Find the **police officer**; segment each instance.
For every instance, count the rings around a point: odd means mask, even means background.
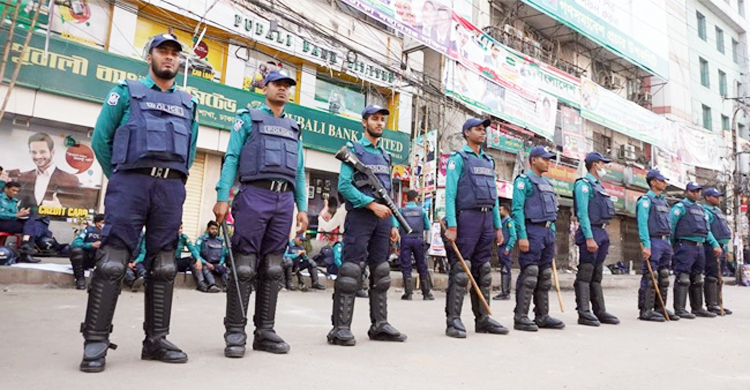
[[[670,222],[673,244],[675,249],[674,260],[675,283],[674,290],[674,313],[682,318],[693,319],[697,316],[702,317],[717,317],[714,313],[708,311],[703,308],[703,274],[705,267],[705,259],[704,245],[710,245],[714,256],[722,256],[722,249],[711,232],[709,222],[709,213],[697,202],[700,198],[702,187],[694,182],[689,182],[686,187],[686,197],[671,208]],[[688,291],[690,296],[691,312],[685,310]]]
[[[541,146],[532,147],[529,157],[530,170],[515,179],[512,200],[512,212],[518,234],[520,275],[517,281],[516,292],[516,307],[514,311],[514,329],[526,331],[536,331],[540,328],[563,329],[565,325],[562,321],[549,316],[549,300],[548,293],[552,285],[552,262],[555,256],[555,242],[558,202],[551,183],[541,175],[549,170],[550,159],[556,156]],[[535,318],[533,322],[527,317],[533,296],[535,306]]]
[[[454,242],[467,263],[485,299],[489,303],[492,278],[490,264],[493,242],[500,245],[503,241],[503,237],[495,179],[494,160],[482,150],[481,145],[485,142],[487,133],[486,128],[492,122],[471,117],[463,124],[462,133],[467,143],[461,150],[453,152],[448,161],[446,185],[446,218],[448,230],[444,233],[448,240]],[[447,336],[457,338],[466,338],[466,329],[460,318],[464,292],[469,280],[456,254],[451,249],[448,254],[451,267],[449,277],[449,288],[446,296]],[[476,333],[507,334],[509,330],[490,317],[473,287],[470,292],[473,313],[475,317],[475,329]]]
[[[216,291],[216,282],[214,274],[219,275],[225,287],[228,285],[229,276],[229,272],[226,266],[226,259],[227,249],[225,245],[224,240],[219,234],[219,225],[214,221],[208,221],[206,233],[196,240],[196,245],[200,255],[200,261],[203,269],[202,274],[205,281],[204,283],[209,286],[205,291],[211,290],[211,292]],[[210,286],[214,287],[212,290]]]
[[[175,260],[178,272],[183,272],[190,271],[196,283],[197,289],[202,292],[213,293],[217,293],[222,290],[215,284],[215,280],[209,285],[203,275],[205,271],[202,259],[199,251],[189,238],[183,231],[183,226],[181,223],[178,233],[178,240],[175,252]],[[182,254],[187,247],[189,255]]]
[[[35,250],[32,245],[35,240],[35,218],[29,208],[18,208],[19,200],[16,198],[20,190],[21,184],[14,181],[6,182],[6,184],[0,193],[0,231],[14,234],[23,233],[20,249],[21,255],[18,261],[38,264],[39,260],[33,258],[32,255]]]
[[[498,247],[498,256],[501,267],[501,293],[494,297],[493,300],[510,300],[511,281],[512,277],[511,273],[512,263],[511,255],[517,241],[517,235],[514,221],[510,215],[510,210],[508,204],[500,204],[500,210],[502,229],[504,240],[500,247]]]
[[[213,212],[218,223],[223,222],[229,210],[229,192],[238,174],[241,187],[233,202],[232,213],[235,223],[235,231],[232,237],[232,247],[237,275],[230,275],[225,320],[225,357],[240,358],[244,356],[247,336],[245,332],[247,306],[253,284],[257,277],[257,296],[255,302],[253,349],[281,354],[289,352],[290,347],[274,330],[278,285],[283,275],[282,261],[292,224],[295,203],[298,211],[296,221],[298,235],[305,230],[308,223],[307,200],[301,132],[298,123],[283,112],[296,81],[281,70],[273,70],[263,79],[265,103],[260,109],[242,109],[238,111],[230,138],[220,180],[217,186],[218,200]],[[240,283],[238,292],[234,278]]]
[[[85,321],[81,328],[85,340],[83,360],[79,369],[88,372],[104,371],[107,349],[113,346],[109,339],[111,324],[126,265],[136,247],[141,229],[146,226],[147,257],[144,263],[148,271],[145,299],[145,337],[141,359],[178,363],[187,362],[187,355],[166,339],[169,329],[173,287],[176,272],[174,253],[185,195],[185,181],[194,158],[198,132],[197,103],[190,95],[175,88],[174,78],[178,71],[181,45],[173,35],[163,34],[152,38],[148,52],[149,74],[145,79],[120,81],[110,92],[97,121],[92,138],[92,146],[104,173],[110,179],[105,200],[105,220],[99,256],[91,283]]]
[[[304,242],[305,238],[304,233],[298,235],[291,241],[284,255],[285,263],[285,283],[287,290],[293,291],[293,286],[292,275],[292,271],[296,270],[298,281],[302,290],[307,289],[302,280],[301,269],[307,269],[311,280],[311,288],[314,290],[324,290],[327,288],[319,282],[317,263],[307,255],[307,251],[304,247]]]
[[[345,198],[346,208],[348,212],[346,216],[342,261],[334,287],[332,321],[333,327],[327,336],[328,343],[337,345],[354,346],[356,341],[351,331],[355,294],[361,288],[365,261],[370,269],[370,291],[369,295],[371,324],[368,335],[371,340],[404,342],[408,337],[390,325],[387,320],[387,292],[390,286],[390,267],[388,261],[390,242],[397,242],[400,238],[398,225],[389,208],[375,198],[369,185],[357,185],[362,176],[349,165],[342,162],[338,184],[338,192]],[[362,163],[370,168],[387,191],[391,193],[391,156],[378,143],[383,134],[388,110],[378,106],[368,105],[362,112],[363,136],[356,141],[346,143],[349,150],[357,156]]]
[[[100,214],[96,214],[93,219],[94,225],[88,226],[78,234],[71,244],[70,260],[73,270],[75,281],[75,288],[79,290],[85,289],[86,282],[83,272],[87,269],[93,268],[96,262],[96,252],[101,244],[101,232],[104,225],[104,216]]]
[[[658,289],[666,305],[668,295],[670,267],[674,253],[670,241],[671,231],[669,217],[670,212],[668,203],[663,193],[667,186],[667,178],[662,175],[659,170],[650,170],[645,177],[650,188],[646,195],[640,197],[637,202],[636,215],[639,238],[643,260],[641,266],[642,276],[638,294],[639,320],[661,322],[666,320],[662,314],[662,308],[658,301],[656,290],[650,275],[646,261],[650,261],[654,275],[658,280]],[[681,318],[668,310],[669,320],[678,320]]]
[[[621,321],[606,311],[603,293],[601,285],[603,270],[603,263],[606,258],[610,244],[610,240],[605,227],[615,215],[614,204],[599,180],[607,173],[605,165],[612,161],[598,152],[592,152],[586,155],[584,162],[588,173],[583,177],[576,180],[574,188],[574,212],[579,221],[579,227],[575,235],[575,241],[579,248],[579,263],[575,284],[575,289],[579,324],[591,326],[598,326],[602,323],[609,324],[617,324]],[[589,301],[593,307],[593,314],[590,309]]]
[[[401,213],[412,228],[412,233],[408,234],[402,229],[400,231],[401,239],[399,261],[402,270],[405,293],[400,299],[407,300],[411,300],[413,288],[411,276],[412,266],[412,255],[414,259],[420,278],[420,286],[423,296],[423,300],[435,300],[430,291],[430,278],[427,266],[425,260],[425,249],[424,232],[430,230],[430,222],[427,214],[416,202],[418,195],[417,191],[411,190],[407,192],[407,198],[408,202],[405,207],[401,209]]]
[[[712,249],[705,247],[705,278],[704,291],[707,310],[721,316],[721,308],[719,300],[719,290],[721,287],[718,282],[722,275],[721,270],[726,261],[726,253],[732,234],[731,230],[724,215],[719,207],[720,206],[722,193],[712,186],[704,190],[703,196],[707,204],[703,205],[704,209],[708,212],[710,229],[714,237],[723,249],[719,264],[717,258],[714,254]],[[724,314],[731,315],[732,311],[724,307]]]

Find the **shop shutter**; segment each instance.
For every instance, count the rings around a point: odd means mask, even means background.
[[[204,182],[205,164],[206,154],[201,152],[197,152],[186,184],[186,197],[183,208],[183,215],[182,219],[183,225],[183,233],[187,234],[190,239],[194,241],[205,229],[200,226],[200,215]]]

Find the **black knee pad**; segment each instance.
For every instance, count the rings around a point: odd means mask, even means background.
[[[718,278],[710,276],[706,276],[705,281],[705,283],[712,284],[717,284],[718,282]]]
[[[85,252],[83,248],[72,248],[70,252],[70,259],[72,263],[74,261],[83,262],[85,254]]]
[[[595,268],[594,264],[588,263],[582,263],[578,265],[578,270],[576,278],[581,282],[590,283],[593,279]]]
[[[100,256],[96,263],[95,274],[108,281],[116,282],[120,280],[124,277],[126,269],[126,264],[130,257],[130,252],[126,249],[107,247],[106,249],[100,252]]]
[[[173,281],[177,273],[177,268],[173,252],[163,251],[156,255],[155,259],[153,261],[150,271],[150,279],[156,281]]]
[[[463,288],[464,288],[468,285],[469,281],[468,274],[462,271],[463,272],[458,272],[456,273],[452,276],[455,283],[459,286]]]
[[[237,280],[241,282],[249,282],[255,275],[256,262],[257,258],[255,254],[244,254],[234,253],[234,258],[237,275]],[[231,267],[231,264],[228,266]]]
[[[551,288],[552,284],[552,270],[549,268],[547,268],[543,270],[542,269],[539,275],[538,287],[542,290],[548,290]]]
[[[704,279],[702,274],[694,274],[696,275],[691,275],[691,284],[698,286],[702,286],[704,283]]]
[[[264,274],[264,278],[274,280],[280,280],[283,276],[283,269],[282,265],[283,259],[283,255],[279,253],[271,254],[266,256],[266,266]]]
[[[383,262],[373,267],[371,265],[371,270],[373,283],[372,288],[375,291],[383,292],[388,290],[390,286],[391,282],[390,275],[390,266],[388,262]]]
[[[338,276],[335,283],[335,289],[345,294],[354,294],[360,289],[361,283],[362,269],[358,264],[351,262],[345,262],[339,269]]]
[[[682,286],[689,286],[691,282],[690,277],[690,275],[686,273],[682,273],[680,274],[679,274],[676,280],[676,284],[678,284]]]
[[[659,269],[657,276],[660,280],[663,279],[669,279],[669,270],[667,269],[661,269],[660,271]]]
[[[293,260],[290,258],[286,258],[286,257],[283,259],[282,266],[285,269],[292,268],[293,266]]]
[[[529,288],[535,288],[538,282],[539,270],[538,266],[534,265],[526,267],[522,272],[521,279],[522,277],[522,285]]]
[[[491,286],[492,280],[491,269],[491,265],[488,263],[484,263],[479,267],[478,274],[479,278],[478,283],[481,287],[487,287]]]

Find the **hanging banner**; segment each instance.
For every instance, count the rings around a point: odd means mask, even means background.
[[[450,158],[450,154],[441,154],[439,158],[438,166],[437,179],[437,188],[445,188],[446,184],[447,172],[447,167],[448,159]]]
[[[720,171],[724,170],[722,159],[726,154],[727,146],[726,141],[721,135],[708,131],[686,122],[670,122],[672,127],[672,135],[676,136],[677,140],[677,157],[685,164]]]
[[[630,166],[625,168],[624,175],[624,180],[625,184],[629,186],[633,186],[648,189],[649,187],[646,178],[648,171],[637,167]]]
[[[625,166],[619,163],[612,162],[606,165],[607,174],[601,179],[604,181],[608,181],[614,183],[622,184],[624,180],[625,172]]]
[[[658,170],[668,179],[668,183],[679,188],[684,189],[689,180],[686,168],[677,156],[662,149],[654,146],[653,151],[653,168]]]
[[[488,128],[489,132],[487,142],[487,147],[515,154],[520,153],[518,152],[524,148],[524,140],[516,134],[510,132],[500,128],[497,124],[494,124]]]
[[[533,100],[528,99],[513,91],[492,83],[472,72],[463,65],[454,61],[447,61],[444,68],[443,81],[447,95],[464,104],[478,111],[487,113],[529,130],[553,141],[555,129],[557,99],[551,95],[540,92],[537,99]]]
[[[412,188],[431,192],[435,190],[437,183],[437,162],[436,158],[437,130],[431,130],[424,135],[420,135],[414,139],[412,149],[412,179],[410,182]]]
[[[625,192],[625,188],[621,186],[614,185],[606,182],[602,182],[602,185],[605,189],[609,195],[613,203],[616,210],[622,211],[626,211]]]
[[[555,193],[559,194],[559,195],[572,198],[573,195],[574,183],[576,179],[576,170],[573,168],[552,163],[548,172],[544,176],[552,183]]]
[[[583,131],[583,121],[578,110],[566,106],[562,106],[560,111],[561,119],[563,150],[563,155],[567,157],[580,160],[584,159],[587,153],[594,149],[592,140],[586,138]]]

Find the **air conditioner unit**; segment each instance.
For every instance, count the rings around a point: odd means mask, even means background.
[[[636,96],[635,102],[640,105],[645,106],[650,106],[652,102],[652,94],[648,92],[639,92]]]
[[[637,158],[636,147],[632,145],[620,145],[619,153],[618,154],[619,158],[629,161],[633,161],[637,160]]]
[[[608,89],[613,90],[618,90],[624,87],[626,81],[625,78],[615,74],[608,74],[603,81],[603,86]]]

